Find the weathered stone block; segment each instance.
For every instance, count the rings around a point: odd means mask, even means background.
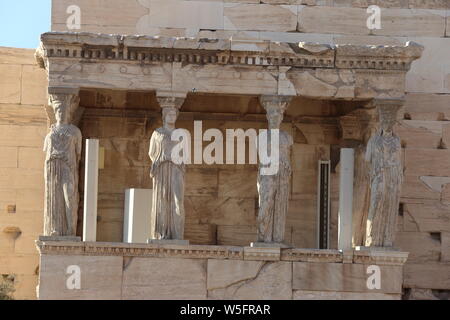
[[[441,142],[442,134],[442,122],[436,121],[405,120],[403,120],[400,125],[396,126],[395,131],[399,136],[401,138],[403,147],[409,148],[413,148],[436,149],[440,146]]]
[[[431,121],[436,120],[446,120],[450,119],[450,95],[439,94],[415,93],[407,93],[406,98],[404,112],[410,119],[415,120],[427,120]]]
[[[425,47],[421,58],[416,62],[412,66],[406,77],[406,86],[407,92],[426,93],[432,94],[437,93],[450,93],[445,80],[448,76],[450,68],[450,63],[447,58],[450,54],[450,38],[426,37],[410,38],[410,40],[416,41]],[[426,103],[427,108],[423,108],[424,104],[422,104],[422,112],[432,112],[432,110],[441,106],[441,104],[437,104],[435,105]],[[434,97],[431,95],[427,98],[437,98],[442,101],[446,96]],[[417,104],[421,103],[420,99],[416,103]]]
[[[294,290],[293,295],[293,300],[401,300],[401,294],[386,294],[382,293],[350,292],[342,292],[320,291],[314,291]]]
[[[429,232],[433,232],[450,231],[449,210],[449,206],[440,203],[440,202],[433,201],[417,200],[419,201],[423,201],[423,203],[406,203],[404,206],[404,218],[403,222],[404,226],[404,231]]]
[[[44,201],[41,200],[44,199],[44,187],[40,190],[32,189],[21,189],[17,190],[16,197],[17,212],[26,211],[43,212],[44,208]],[[42,181],[42,186],[44,185],[44,181]],[[43,214],[41,218],[43,222]]]
[[[413,9],[414,8],[438,9],[449,9],[449,5],[448,1],[444,0],[409,0],[409,8]]]
[[[448,290],[450,286],[450,268],[449,263],[431,263],[407,263],[404,267],[404,287],[409,288],[428,288]]]
[[[67,20],[71,14],[66,13],[70,5],[76,5],[80,7],[82,13],[81,24],[81,31],[88,32],[126,34],[136,34],[136,26],[140,18],[148,12],[148,8],[145,8],[137,1],[120,0],[112,2],[103,0],[79,0],[75,1],[69,0],[53,1],[52,12],[52,30],[57,31],[70,31],[67,27]]]
[[[148,15],[142,17],[138,23],[138,30],[142,33],[146,34],[149,28],[181,28],[198,30],[201,29],[224,29],[224,14],[223,3],[220,1],[214,1],[210,2],[190,0],[191,1],[167,0],[152,0],[147,2],[146,6],[149,10]]]
[[[279,6],[264,4],[246,4],[226,3],[224,6],[224,30],[240,30],[263,31],[275,31],[282,32],[295,31],[297,24],[297,6],[293,5],[279,5]]]
[[[0,146],[0,168],[17,168],[18,166],[18,148],[14,147],[6,147]]]
[[[439,240],[431,236],[430,233],[408,232],[399,232],[396,234],[395,247],[400,248],[402,251],[409,252],[408,262],[413,263],[420,262],[435,261],[439,261],[441,252],[441,244]]]
[[[45,158],[45,154],[41,148],[23,147],[18,148],[18,167],[25,169],[36,169],[43,170],[44,166]]]
[[[261,261],[238,261],[216,260],[208,260],[208,277],[207,286],[209,299],[249,300],[288,300],[292,299],[292,265],[288,262],[278,262],[274,263]]]
[[[440,260],[444,262],[450,262],[450,232],[441,232],[441,258]]]
[[[256,199],[228,198],[219,198],[204,196],[190,196],[185,198],[186,219],[190,224],[206,223],[218,225],[252,225],[256,224]]]
[[[152,300],[150,299],[162,300],[166,299],[173,300],[196,300],[205,299],[207,295],[206,288],[206,260],[198,259],[194,260],[190,259],[158,258],[126,258],[123,276],[122,298],[126,300]]]
[[[218,191],[218,170],[214,169],[205,168],[203,169],[196,169],[188,170],[186,176],[186,188],[185,195],[188,196],[214,195],[217,195]]]
[[[370,275],[366,274],[368,265],[358,264],[315,263],[308,263],[294,262],[293,275],[293,289],[297,290],[320,291],[326,290],[329,291],[352,292],[368,292],[381,293],[400,294],[402,291],[402,266],[380,266],[381,270],[381,290],[369,290],[367,286],[367,280]]]
[[[47,76],[45,71],[37,66],[30,66],[24,65],[22,71],[21,98],[21,104],[38,105],[43,105],[47,103]]]
[[[412,174],[420,176],[448,176],[450,169],[450,150],[416,149],[410,149],[406,148],[405,151],[405,174]]]
[[[218,225],[217,241],[218,245],[227,245],[246,246],[253,242],[257,241],[257,231],[256,226],[228,226]]]
[[[35,49],[29,49],[2,47],[0,49],[0,64],[26,65],[35,65],[36,62],[34,57]]]
[[[33,147],[37,147],[42,148],[45,137],[48,129],[44,126],[28,126],[6,125],[0,125],[0,145],[5,146],[20,147],[24,146]]]
[[[298,31],[312,33],[324,33],[362,35],[367,35],[372,32],[367,27],[367,20],[369,16],[365,9],[361,8],[333,7],[305,7],[301,8],[298,15],[299,23]],[[381,29],[372,31],[375,35],[398,36],[416,36],[443,37],[445,28],[445,11],[442,10],[433,12],[420,9],[416,10],[400,9],[383,9],[381,12],[383,18]]]
[[[402,198],[421,199],[433,199],[438,200],[441,198],[441,194],[440,190],[433,189],[428,185],[425,182],[421,177],[414,175],[404,175],[404,183],[402,187],[402,192],[401,194]]]
[[[192,245],[215,245],[217,241],[216,239],[217,235],[217,226],[209,224],[198,224],[194,225],[186,224],[185,227],[185,239],[189,241]]]
[[[403,78],[398,78],[398,71],[377,71],[373,70],[369,71],[363,70],[356,70],[355,73],[356,82],[355,87],[355,97],[360,98],[378,97],[381,98],[403,98],[405,91],[405,82]]]
[[[228,93],[232,92],[246,94],[278,94],[278,82],[266,68],[255,66],[251,68],[245,65],[237,67],[235,66],[219,66],[213,65],[195,66],[191,65],[183,66],[175,62],[173,68],[173,90],[180,91],[186,91],[188,92],[193,90],[208,93]]]
[[[2,76],[0,79],[0,103],[21,103],[21,84],[22,66],[18,65],[6,65],[0,64],[0,73]]]
[[[445,11],[416,9],[415,10],[397,9],[381,9],[382,21],[381,29],[372,31],[375,35],[416,37],[444,37],[445,31]],[[365,17],[369,17],[367,13]]]
[[[0,274],[34,274],[35,270],[39,265],[39,257],[36,255],[13,255],[3,254],[0,258]]]
[[[40,266],[40,279],[38,293],[39,300],[97,300],[106,299],[117,300],[121,299],[123,257],[60,255],[53,256],[42,256]],[[79,266],[81,273],[81,290],[68,290],[66,283],[70,275],[66,272],[70,266]]]
[[[0,185],[15,189],[25,189],[42,190],[43,188],[44,175],[43,170],[39,170],[12,168],[0,168]]]
[[[219,172],[218,191],[219,189],[218,195],[219,197],[228,198],[232,197],[235,198],[257,198],[258,196],[257,188],[256,184],[257,180],[257,170],[220,170]]]
[[[15,287],[14,298],[17,300],[36,300],[36,288],[38,284],[38,276],[34,274],[20,274],[15,277],[15,283],[16,283]]]
[[[353,78],[348,84],[344,84],[340,79],[338,71],[334,70],[323,70],[319,69],[315,70],[301,70],[293,67],[286,75],[289,80],[295,88],[297,94],[306,97],[327,98],[331,99],[332,98],[353,99],[355,96],[355,83]]]

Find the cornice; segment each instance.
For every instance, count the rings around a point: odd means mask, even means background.
[[[215,65],[292,67],[309,68],[336,68],[374,70],[388,70],[409,71],[412,62],[421,56],[424,47],[413,42],[409,42],[403,46],[324,45],[307,43],[293,43],[265,41],[210,39],[111,35],[87,33],[51,32],[41,35],[41,44],[36,53],[36,59],[41,67],[47,66],[46,59],[71,59],[88,62],[101,62],[110,61],[133,62],[143,64],[168,63],[175,63],[204,65],[211,64]]]
[[[344,263],[344,254],[338,250],[298,249],[263,248],[191,245],[188,246],[172,245],[136,244],[89,242],[40,241],[36,241],[36,246],[41,255],[93,256],[151,257],[156,258],[201,259],[267,261],[305,262],[312,263]],[[379,251],[359,251],[355,250],[352,255],[353,259],[353,263],[360,264],[402,265],[407,261],[408,253],[403,252]]]

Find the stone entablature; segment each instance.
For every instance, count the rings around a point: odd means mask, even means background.
[[[403,98],[405,76],[412,62],[421,56],[424,47],[412,42],[408,43],[404,46],[370,46],[348,45],[333,46],[307,43],[285,43],[266,41],[254,41],[111,35],[83,33],[47,33],[42,35],[42,43],[36,54],[38,63],[47,69],[49,76],[49,86],[70,86],[86,88],[100,88],[166,91],[256,95],[269,94],[300,96],[323,99],[368,100],[374,98]]]
[[[289,249],[234,247],[200,246],[145,245],[111,243],[95,243],[38,241],[37,246],[41,254],[40,282],[38,289],[39,299],[122,299],[126,300],[143,299],[175,299],[179,300],[206,299],[245,299],[249,300],[272,299],[400,299],[402,291],[402,269],[409,253],[386,251],[354,251],[344,252],[332,250]],[[79,267],[80,289],[70,290],[66,286],[68,276],[67,268]],[[380,278],[379,286],[372,287],[372,270],[378,270]]]

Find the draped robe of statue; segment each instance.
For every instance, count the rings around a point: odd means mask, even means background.
[[[172,149],[179,143],[171,141],[171,135],[173,131],[163,127],[155,130],[151,138],[149,155],[152,162],[150,175],[153,180],[153,198],[151,220],[151,238],[158,240],[166,240],[170,239],[179,240],[183,240],[184,236],[184,222],[185,218],[184,203],[184,187],[185,165],[178,165],[173,162],[171,158]]]
[[[378,133],[369,140],[366,155],[366,161],[368,161],[370,169],[370,205],[367,224],[366,246],[379,247],[392,247],[396,230],[396,223],[399,207],[401,188],[403,177],[403,173],[401,159],[401,143],[399,138],[394,134],[388,136]]]
[[[79,195],[78,192],[78,164],[80,159],[82,146],[82,135],[80,130],[76,126],[69,124],[52,125],[50,133],[46,136],[44,144],[44,152],[46,152],[45,170],[45,179],[46,183],[45,188],[46,197],[45,208],[44,234],[48,236],[75,236],[77,224]]]
[[[279,154],[280,157],[278,174],[272,175],[263,175],[261,172],[262,167],[267,167],[264,165],[260,165],[260,170],[258,176],[259,209],[258,220],[258,242],[273,243],[282,243],[285,239],[285,227],[289,201],[290,187],[290,180],[292,172],[290,161],[290,150],[293,144],[293,139],[286,131],[279,130],[279,145],[280,149]],[[268,136],[269,136],[268,149],[270,149],[270,129]]]

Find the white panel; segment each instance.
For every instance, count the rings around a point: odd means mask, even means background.
[[[84,208],[83,231],[83,241],[96,242],[97,220],[97,211],[98,189],[99,146],[99,140],[95,139],[87,139],[86,144],[85,178],[84,199]]]
[[[352,249],[352,221],[353,199],[354,164],[354,149],[341,148],[340,175],[340,186],[339,209],[339,231],[338,248],[341,250],[348,250]]]
[[[124,232],[123,241],[127,243],[147,243],[147,241],[150,237],[150,224],[152,201],[153,194],[151,189],[127,189],[125,196]]]

